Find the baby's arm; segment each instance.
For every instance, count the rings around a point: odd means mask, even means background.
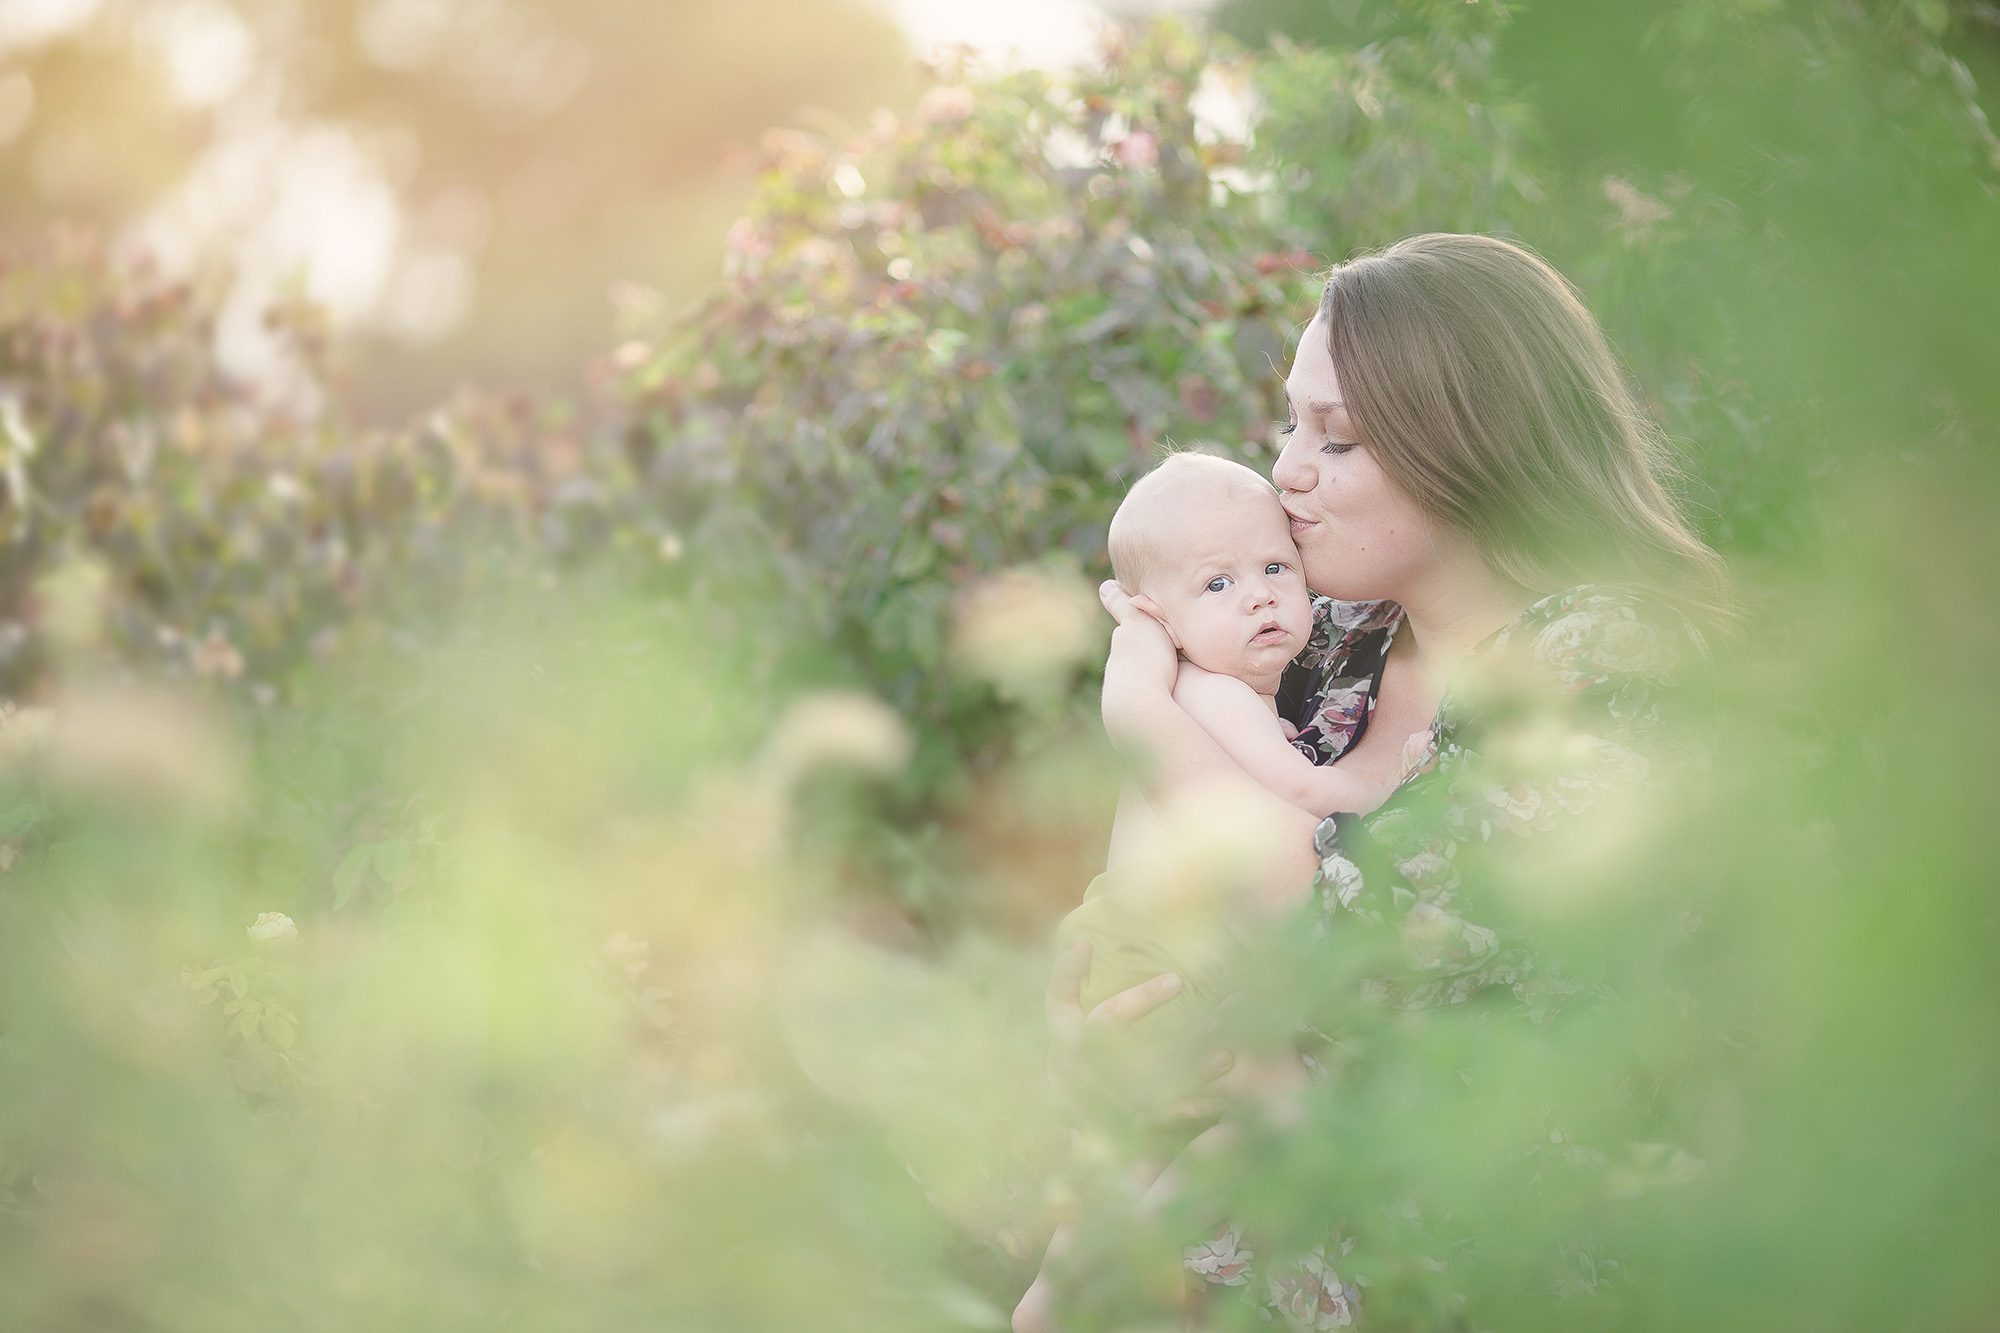
[[[1389,791],[1333,766],[1316,766],[1285,738],[1281,722],[1251,686],[1236,678],[1213,673],[1182,661],[1172,696],[1257,783],[1307,812],[1322,817],[1338,811],[1366,812],[1377,808]]]

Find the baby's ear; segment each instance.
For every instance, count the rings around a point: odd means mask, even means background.
[[[1144,593],[1132,595],[1133,606],[1155,619],[1165,628],[1171,641],[1177,652],[1182,651],[1182,647],[1172,627],[1154,601]]]

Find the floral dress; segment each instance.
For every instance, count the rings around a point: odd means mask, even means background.
[[[1314,625],[1306,646],[1286,673],[1278,697],[1279,712],[1299,728],[1294,745],[1316,764],[1332,763],[1354,745],[1364,732],[1373,708],[1386,656],[1404,617],[1401,608],[1392,602],[1347,602],[1314,598]]]
[[[1315,831],[1320,867],[1312,899],[1315,927],[1332,946],[1356,933],[1391,933],[1410,962],[1391,978],[1370,982],[1372,1001],[1407,1008],[1450,1006],[1495,996],[1529,1021],[1542,1022],[1590,989],[1540,958],[1531,937],[1517,926],[1479,921],[1482,895],[1521,839],[1564,827],[1644,785],[1656,765],[1675,757],[1666,722],[1677,674],[1708,652],[1697,629],[1674,610],[1618,589],[1587,584],[1542,598],[1473,651],[1448,688],[1431,729],[1405,752],[1406,776],[1387,802],[1369,815],[1331,815]],[[1335,760],[1357,742],[1368,727],[1388,650],[1404,618],[1393,603],[1349,603],[1316,599],[1314,631],[1279,692],[1280,711],[1299,728],[1296,745],[1318,764]],[[1363,1293],[1339,1271],[1353,1241],[1338,1234],[1306,1255],[1264,1265],[1244,1229],[1230,1222],[1184,1253],[1184,1267],[1209,1285],[1254,1303],[1265,1320],[1316,1330],[1346,1327],[1360,1319]],[[1307,1036],[1325,1037],[1308,1021]]]

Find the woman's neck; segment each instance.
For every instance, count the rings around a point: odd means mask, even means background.
[[[1398,637],[1399,647],[1407,634],[1410,662],[1433,691],[1441,693],[1453,672],[1474,647],[1519,616],[1538,596],[1492,573],[1482,562],[1466,561],[1457,567],[1437,569],[1405,598],[1396,599],[1404,611],[1405,631]]]

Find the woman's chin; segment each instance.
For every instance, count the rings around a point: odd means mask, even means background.
[[[1378,600],[1383,596],[1380,591],[1359,584],[1350,577],[1333,577],[1325,579],[1315,579],[1308,574],[1308,589],[1317,595],[1347,602]]]

